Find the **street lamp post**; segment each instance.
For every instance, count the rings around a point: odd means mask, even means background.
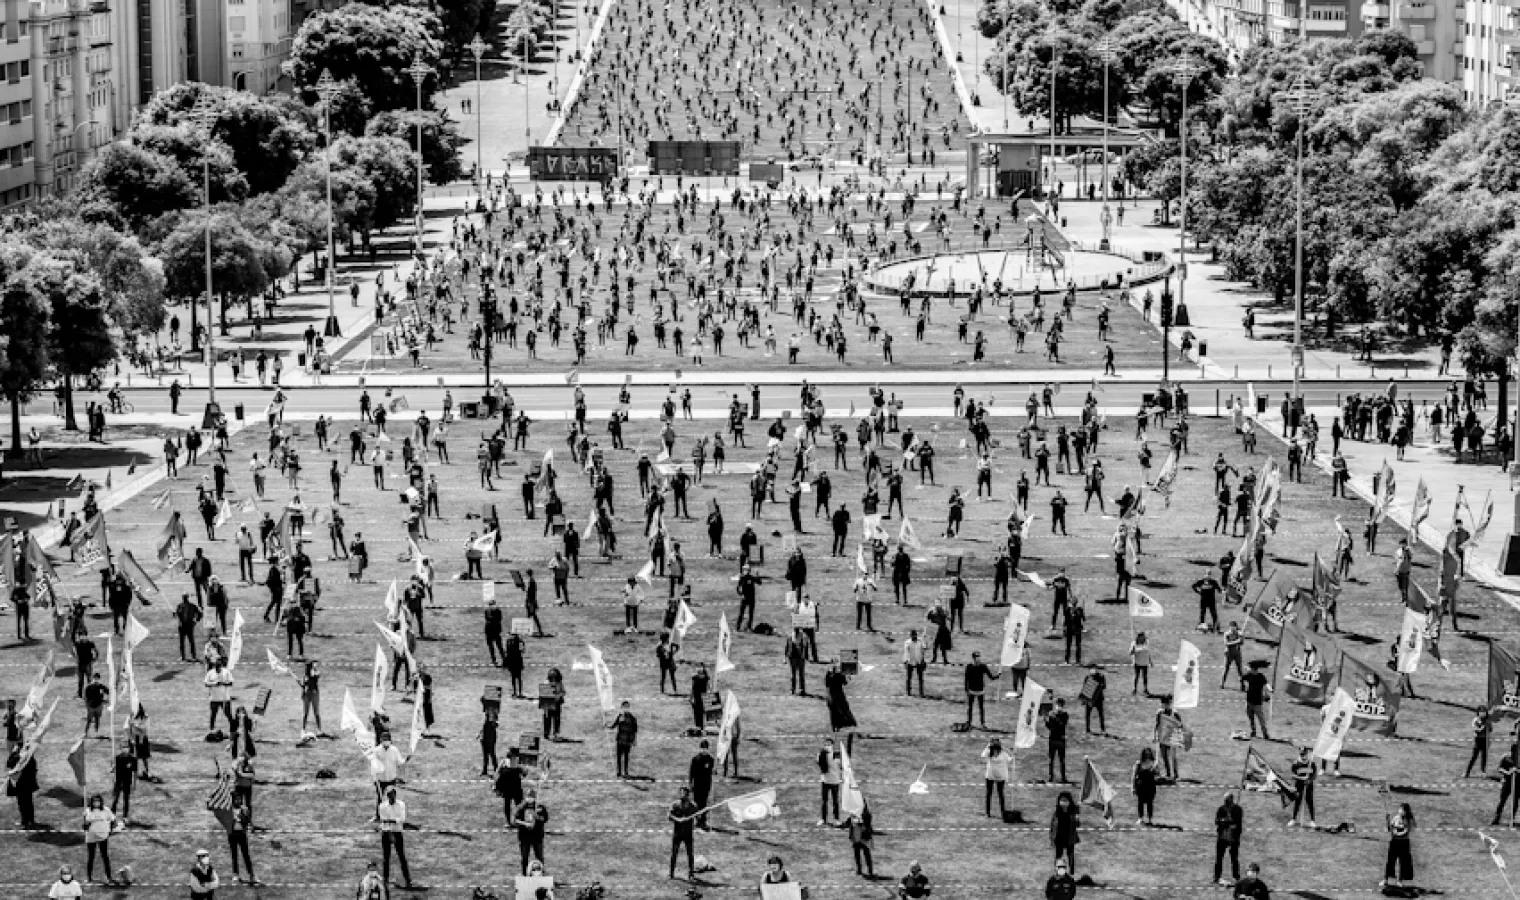
[[[522,40],[522,61],[521,68],[523,76],[524,96],[524,131],[525,141],[524,148],[525,160],[531,144],[530,101],[529,64],[530,59],[529,46],[530,31],[524,28]]]
[[[323,69],[314,87],[323,104],[324,153],[327,213],[327,263],[325,267],[325,278],[328,303],[328,314],[324,329],[324,337],[338,337],[341,333],[335,307],[335,265],[334,210],[332,190],[332,171],[331,148],[332,138],[330,114],[333,100],[341,89],[328,69]]]
[[[416,87],[417,125],[416,131],[417,149],[416,232],[415,244],[418,257],[423,253],[423,160],[422,85],[433,70],[418,55],[405,71],[411,76]]]
[[[207,91],[202,91],[187,117],[191,128],[202,146],[205,222],[205,286],[207,305],[207,319],[205,356],[208,370],[208,400],[205,410],[205,421],[214,421],[220,411],[216,401],[215,372],[216,358],[214,346],[213,309],[212,225],[211,221],[210,174],[210,163],[211,133],[218,117],[218,109]]]
[[[1055,184],[1056,164],[1056,145],[1057,123],[1056,100],[1056,86],[1059,52],[1057,41],[1058,36],[1053,28],[1048,36],[1050,47],[1050,156],[1049,177],[1046,188],[1047,199],[1051,196]]]
[[[1304,355],[1302,339],[1302,325],[1304,313],[1303,280],[1303,245],[1304,241],[1303,208],[1303,177],[1305,120],[1311,106],[1319,93],[1310,87],[1301,73],[1293,87],[1280,95],[1296,115],[1295,220],[1294,277],[1294,330],[1292,356],[1293,384],[1293,395],[1295,402],[1300,395],[1300,381]]]
[[[1178,284],[1175,312],[1177,323],[1184,326],[1189,322],[1185,301],[1185,287],[1187,276],[1187,263],[1185,257],[1187,214],[1187,94],[1193,80],[1204,71],[1204,66],[1193,58],[1190,52],[1185,51],[1180,59],[1169,68],[1169,72],[1181,95],[1181,112],[1179,128],[1180,167],[1179,222]],[[1163,341],[1163,352],[1169,356],[1169,347]]]
[[[1119,46],[1111,37],[1105,37],[1094,45],[1103,62],[1103,81],[1102,180],[1102,205],[1100,216],[1102,231],[1100,249],[1109,250],[1111,243],[1112,213],[1109,206],[1109,135],[1110,127],[1109,76],[1111,64],[1118,59]]]
[[[477,161],[476,176],[482,186],[482,201],[484,198],[485,174],[483,169],[482,142],[483,131],[482,124],[481,97],[482,90],[481,83],[482,74],[481,69],[482,58],[489,47],[478,33],[469,45],[469,49],[474,56],[477,91],[475,106],[477,130],[476,142],[477,146]]]

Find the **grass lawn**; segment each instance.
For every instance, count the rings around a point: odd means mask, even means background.
[[[640,157],[650,140],[742,141],[746,160],[786,159],[819,152],[831,141],[840,158],[874,148],[883,129],[890,154],[904,153],[909,137],[915,154],[922,152],[926,135],[937,155],[946,152],[963,119],[926,6],[914,0],[799,5],[769,1],[721,8],[699,7],[691,3],[628,2],[615,5],[581,98],[562,133],[561,144],[617,147],[621,128],[624,145]]]
[[[1043,333],[1030,329],[1023,350],[1017,348],[1007,306],[987,303],[959,335],[969,300],[932,298],[922,341],[915,336],[922,302],[916,297],[905,314],[897,297],[865,293],[864,310],[879,323],[878,338],[871,341],[869,321],[844,304],[847,257],[858,277],[867,226],[873,223],[884,253],[890,240],[901,254],[903,213],[892,203],[890,230],[879,206],[874,214],[852,199],[833,223],[816,214],[808,227],[782,202],[754,216],[724,204],[723,228],[739,244],[756,237],[752,250],[733,249],[735,277],[724,277],[722,262],[707,287],[711,324],[723,327],[722,352],[705,336],[701,369],[728,372],[787,366],[788,341],[795,333],[800,341],[798,370],[965,369],[969,377],[977,368],[1044,369],[1080,366],[1101,372],[1105,345],[1113,348],[1118,373],[1159,364],[1160,334],[1130,306],[1092,291],[1079,294],[1056,361],[1046,358]],[[696,282],[708,277],[695,261],[697,246],[712,247],[712,239],[695,217],[667,205],[649,207],[642,248],[619,273],[623,310],[615,328],[609,325],[611,265],[620,235],[630,245],[636,227],[625,213],[549,207],[540,220],[525,214],[522,226],[507,234],[498,217],[491,238],[507,248],[517,271],[497,286],[498,316],[519,322],[515,346],[502,339],[492,350],[492,372],[566,371],[575,364],[576,301],[587,297],[585,369],[624,371],[698,370],[693,345],[703,313],[679,265],[670,275],[656,258],[654,236],[676,247]],[[926,253],[944,249],[928,220],[942,210],[948,215],[952,253],[983,247],[973,216],[952,213],[947,200],[921,198],[907,225]],[[432,350],[419,340],[419,366],[443,372],[480,371],[484,365],[469,352],[469,331],[456,304],[452,331],[446,330],[438,310]],[[774,310],[760,288],[760,263],[774,240],[782,246],[769,260],[771,279],[817,247],[818,269],[800,321],[794,314],[791,289],[782,281]],[[524,241],[539,234],[562,247],[571,235],[589,239],[570,259],[564,281],[551,260],[536,269],[537,254]],[[1034,275],[1020,271],[1026,254],[1014,250],[1005,266],[988,267],[986,285],[1001,279],[1008,290],[1030,290]],[[475,264],[467,280],[458,261],[451,263],[453,300],[467,305],[468,322],[479,320]],[[987,245],[996,251],[1025,234],[1003,206],[986,211],[994,232]],[[543,302],[534,359],[529,357],[526,338],[536,319],[522,289],[537,271],[543,282]],[[1045,271],[1040,278],[1047,330],[1060,304],[1059,289],[1067,280]],[[834,316],[839,318],[848,351],[841,362],[824,338]],[[749,306],[757,308],[758,332],[742,345],[738,327]],[[1106,303],[1112,312],[1109,341],[1097,338],[1098,309]],[[413,365],[404,352],[399,358],[370,361],[371,368],[404,369]],[[1013,299],[1018,317],[1034,312],[1030,296]],[[987,340],[983,361],[974,361],[974,340],[980,330]],[[840,233],[851,226],[857,231],[856,249],[848,251]],[[383,325],[399,336],[393,346],[405,351],[396,316]],[[893,337],[893,361],[886,364],[881,341]],[[549,321],[560,308],[560,333],[557,342]],[[655,322],[664,322],[665,347],[658,346]],[[675,328],[683,331],[683,354],[675,352]],[[629,331],[639,336],[633,354],[626,352]],[[766,334],[774,335],[775,354],[767,353]],[[802,295],[806,277],[799,274],[794,287]],[[1019,220],[1033,211],[1028,203],[1020,205]]]
[[[1058,474],[1053,481],[1073,501],[1067,538],[1048,534],[1050,488],[1034,488],[1023,568],[1049,577],[1065,566],[1090,610],[1083,660],[1103,665],[1109,677],[1108,735],[1084,734],[1076,698],[1085,669],[1063,664],[1060,640],[1035,630],[1032,677],[1074,707],[1066,786],[1047,782],[1044,742],[1019,754],[1008,800],[1030,824],[1008,825],[983,817],[980,750],[992,735],[1011,743],[1016,706],[997,681],[985,731],[950,732],[962,716],[961,667],[973,649],[996,661],[1005,612],[989,608],[991,561],[1021,468],[1007,420],[998,419],[993,500],[969,503],[962,537],[940,538],[950,486],[974,490],[973,461],[956,451],[957,423],[904,419],[921,434],[940,424],[939,485],[904,490],[923,545],[907,607],[894,605],[885,579],[875,607],[876,633],[853,630],[853,557],[830,559],[828,525],[805,515],[810,595],[822,605],[821,657],[856,648],[867,668],[848,687],[857,721],[854,762],[875,817],[877,874],[896,880],[917,859],[945,896],[1040,896],[1050,868],[1046,826],[1058,792],[1080,788],[1083,757],[1090,757],[1119,793],[1113,830],[1085,809],[1077,872],[1128,897],[1169,898],[1209,884],[1213,809],[1238,782],[1246,749],[1244,703],[1233,682],[1221,690],[1222,639],[1194,632],[1196,604],[1188,585],[1240,540],[1212,535],[1211,458],[1220,450],[1241,470],[1266,458],[1246,456],[1223,420],[1198,419],[1170,509],[1152,497],[1141,566],[1144,588],[1167,609],[1165,619],[1145,621],[1155,653],[1151,688],[1166,691],[1179,640],[1193,640],[1205,655],[1202,705],[1183,714],[1197,736],[1178,783],[1160,789],[1155,828],[1136,828],[1128,771],[1149,739],[1156,700],[1131,695],[1126,607],[1112,604],[1111,519],[1079,511],[1080,479]],[[524,521],[517,489],[523,468],[505,467],[496,492],[480,491],[470,453],[478,422],[454,427],[453,465],[437,466],[445,517],[428,523],[440,575],[418,658],[434,673],[439,739],[423,741],[403,791],[418,830],[407,837],[413,876],[439,896],[464,897],[466,884],[506,885],[516,870],[517,848],[481,768],[477,740],[482,689],[507,680],[485,660],[481,584],[454,580],[481,503],[494,500],[505,524],[501,561],[485,563],[509,617],[522,609],[508,572],[530,566],[539,573],[546,638],[528,640],[528,693],[552,665],[565,672],[569,701],[544,798],[551,811],[547,867],[562,885],[601,879],[612,897],[682,897],[686,884],[666,882],[667,810],[695,752],[687,700],[658,692],[654,634],[623,636],[619,583],[639,568],[642,527],[632,452],[606,451],[615,476],[621,558],[602,562],[588,544],[569,608],[553,606],[542,520]],[[1363,895],[1378,883],[1384,852],[1382,785],[1416,809],[1416,883],[1466,897],[1501,897],[1504,888],[1476,836],[1495,800],[1493,781],[1463,780],[1472,705],[1484,696],[1485,640],[1447,634],[1448,673],[1427,661],[1413,678],[1421,699],[1405,700],[1397,739],[1352,738],[1339,777],[1320,781],[1318,824],[1355,823],[1354,835],[1290,829],[1274,795],[1246,794],[1242,862],[1259,861],[1273,890],[1336,898]],[[235,701],[251,706],[259,688],[273,688],[273,703],[259,723],[253,852],[268,898],[345,896],[378,849],[365,762],[346,738],[297,749],[300,702],[293,684],[264,665],[266,647],[285,657],[284,636],[259,620],[267,591],[233,584],[233,604],[249,619]],[[886,896],[888,886],[856,878],[845,833],[818,826],[815,756],[830,723],[820,700],[790,696],[781,638],[738,633],[733,644],[737,669],[717,681],[743,705],[742,782],[719,779],[718,799],[769,785],[780,789],[780,818],[737,827],[720,814],[696,847],[717,869],[702,876],[712,894],[752,890],[768,855],[778,852],[815,897]],[[134,867],[137,897],[179,897],[194,846],[208,846],[224,878],[231,874],[219,828],[202,804],[227,745],[202,743],[206,713],[201,666],[178,662],[169,599],[134,611],[154,633],[136,653],[142,699],[153,718],[155,783],[139,786],[130,830],[112,839],[113,863]],[[344,687],[363,710],[388,580],[408,575],[396,491],[376,492],[366,467],[355,467],[344,483],[343,517],[367,538],[374,563],[367,583],[348,584],[344,562],[328,560],[325,527],[307,524],[324,596],[306,652],[325,666],[323,722],[335,732]],[[712,663],[719,613],[738,614],[730,576],[749,501],[745,475],[710,476],[689,495],[694,520],[671,520],[673,537],[684,544],[697,619],[683,656]],[[10,896],[37,896],[60,862],[84,863],[72,777],[63,758],[81,723],[71,667],[59,669],[57,727],[42,755],[39,819],[55,831],[0,833]],[[1376,557],[1361,553],[1340,603],[1343,648],[1379,668],[1401,620],[1390,555],[1398,536],[1386,528]],[[972,599],[949,666],[930,666],[927,699],[903,697],[899,659],[907,629],[923,627],[949,552],[963,553]],[[1285,487],[1284,518],[1267,565],[1307,576],[1312,554],[1334,548],[1333,516],[1360,521],[1360,503],[1333,499],[1318,472]],[[573,667],[591,643],[600,648],[642,725],[631,781],[618,781],[590,673]],[[779,532],[791,531],[784,501],[755,522],[767,554],[758,620],[785,623]],[[155,487],[109,516],[112,544],[148,560],[167,513],[150,508]],[[1254,744],[1281,773],[1318,728],[1317,710],[1277,703],[1271,740]],[[590,496],[585,479],[569,469],[559,425],[542,422],[519,460],[528,465],[553,445],[569,516],[583,526]],[[191,504],[203,467],[190,467],[169,485],[191,533],[187,548],[204,547],[223,577],[235,579],[237,557],[230,539],[207,543]],[[1140,479],[1134,445],[1118,414],[1100,449],[1112,496]],[[1510,640],[1518,619],[1502,601],[1466,586],[1464,628]],[[0,659],[0,696],[22,697],[47,647],[7,643]],[[305,500],[326,500],[326,459],[302,422]],[[500,753],[540,720],[532,702],[506,702]],[[726,515],[725,559],[707,559],[702,513],[715,501]],[[852,453],[849,472],[832,472],[834,495],[859,517],[859,461]],[[261,427],[239,436],[231,467],[241,500],[249,452],[266,448]],[[89,739],[89,791],[109,791],[107,742]],[[1049,596],[1021,579],[1011,593],[1048,624]],[[718,422],[678,423],[677,458]],[[98,599],[95,577],[59,562],[71,590]],[[387,705],[403,745],[412,708],[394,692]],[[665,583],[657,579],[643,611],[645,628],[657,625]],[[635,422],[627,446],[656,448],[653,425]],[[261,510],[277,511],[289,492],[275,475]],[[1421,550],[1415,576],[1434,589],[1431,553]],[[729,466],[760,461],[762,449],[730,451]],[[1273,647],[1251,639],[1245,659],[1273,659]],[[159,585],[176,599],[189,583],[166,575]],[[923,769],[929,795],[909,795],[907,786]],[[823,666],[811,667],[808,687],[821,691]],[[109,618],[96,609],[91,630],[108,631]],[[1224,606],[1222,618],[1245,621],[1241,609]],[[1490,772],[1504,751],[1496,738]]]

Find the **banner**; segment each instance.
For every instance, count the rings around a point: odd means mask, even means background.
[[[1354,714],[1351,728],[1361,731],[1372,731],[1385,736],[1395,734],[1401,698],[1396,690],[1390,690],[1387,681],[1379,670],[1365,664],[1348,654],[1342,653],[1337,690],[1346,692],[1352,697]]]
[[[0,535],[0,597],[8,598],[16,584],[16,557],[14,539],[10,534]]]
[[[1133,617],[1152,618],[1158,618],[1163,617],[1164,611],[1161,605],[1146,593],[1137,589],[1130,589],[1129,615]]]
[[[899,529],[898,539],[899,543],[911,549],[916,552],[922,552],[923,548],[916,534],[916,531],[908,518],[904,516]]]
[[[736,667],[731,660],[732,636],[726,617],[726,613],[721,613],[718,634],[715,674],[721,674]]]
[[[53,650],[49,649],[43,662],[29,689],[26,701],[17,716],[24,722],[30,722],[40,713],[47,694],[55,677],[55,663]]]
[[[1010,608],[1006,620],[1000,658],[1000,665],[1010,667],[1016,665],[1024,655],[1031,613],[1028,608],[1014,603]]]
[[[1159,471],[1155,483],[1155,490],[1163,496],[1165,507],[1169,509],[1171,500],[1172,491],[1178,469],[1178,456],[1175,448],[1170,451],[1166,460]]]
[[[1266,585],[1247,609],[1247,621],[1256,625],[1268,639],[1275,642],[1281,640],[1283,627],[1291,622],[1306,628],[1305,619],[1312,621],[1312,617],[1303,601],[1303,593],[1293,586],[1287,577],[1279,579],[1275,573],[1273,579]]]
[[[1477,515],[1469,543],[1474,546],[1479,545],[1492,521],[1494,509],[1492,490],[1486,496],[1482,512]]]
[[[1354,715],[1354,702],[1350,695],[1338,688],[1324,713],[1322,725],[1313,750],[1313,757],[1327,761],[1336,761],[1340,756],[1345,738],[1350,729]]]
[[[243,637],[244,621],[240,608],[234,611],[233,623],[229,643],[228,656],[226,669],[230,673],[234,671],[240,659],[243,646]]]
[[[1402,674],[1412,674],[1417,671],[1422,651],[1426,629],[1427,616],[1405,607],[1398,646],[1397,671]]]
[[[1428,518],[1431,508],[1431,499],[1428,487],[1421,476],[1417,483],[1411,513],[1411,531],[1417,540],[1420,525]]]
[[[839,746],[841,768],[840,809],[845,818],[862,815],[865,808],[865,803],[847,748],[841,742]]]
[[[1282,806],[1286,807],[1296,795],[1291,786],[1284,781],[1260,753],[1254,747],[1248,746],[1240,783],[1241,789],[1259,792],[1276,792],[1279,796]]]
[[[124,576],[142,601],[144,605],[151,605],[151,600],[162,597],[160,590],[155,582],[141,566],[129,549],[122,549],[118,555],[118,569]]]
[[[1114,823],[1114,817],[1112,804],[1115,792],[1098,771],[1089,757],[1085,762],[1085,768],[1080,800],[1081,804],[1098,809],[1111,830]]]
[[[383,709],[387,688],[386,679],[388,675],[388,666],[383,648],[377,645],[372,672],[371,697],[370,707],[374,712]]]
[[[734,728],[739,719],[741,711],[734,692],[730,689],[725,696],[721,721],[714,756],[717,764],[721,765],[729,754],[734,732]]]
[[[1496,641],[1490,641],[1489,646],[1488,685],[1488,705],[1491,715],[1497,718],[1505,716],[1520,717],[1520,657],[1510,650],[1503,647]]]
[[[613,679],[612,674],[605,663],[602,653],[595,646],[588,645],[588,650],[590,654],[592,670],[596,685],[601,711],[605,713],[613,711],[617,706],[613,690]]]
[[[103,569],[109,566],[110,549],[103,515],[97,514],[83,527],[76,532],[70,544],[76,564],[82,569],[90,568]]]
[[[62,594],[60,580],[50,561],[36,540],[27,540],[25,552],[29,582],[28,589],[34,605],[41,608],[56,606]]]
[[[186,533],[180,513],[176,511],[171,513],[168,521],[156,541],[157,558],[166,569],[180,566],[186,562],[183,551],[183,545]]]
[[[779,815],[779,810],[776,804],[777,792],[773,787],[723,801],[736,824],[761,820]]]
[[[1277,655],[1274,690],[1277,696],[1301,705],[1322,706],[1328,698],[1332,676],[1339,670],[1339,647],[1329,636],[1309,631],[1294,623],[1288,623],[1283,629]]]
[[[1031,679],[1026,679],[1016,725],[1014,745],[1016,749],[1028,749],[1035,745],[1037,738],[1038,715],[1046,690]]]
[[[1173,707],[1179,709],[1192,709],[1198,707],[1200,690],[1200,666],[1201,652],[1196,646],[1183,639],[1180,644],[1178,661],[1176,667],[1173,692]]]
[[[358,716],[350,691],[346,687],[340,720],[340,729],[351,733],[362,748],[368,749],[374,745],[375,737],[370,731],[366,722]]]
[[[676,618],[672,626],[677,644],[683,642],[688,631],[695,625],[697,620],[688,603],[683,598],[679,603]]]

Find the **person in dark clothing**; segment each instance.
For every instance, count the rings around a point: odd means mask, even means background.
[[[705,739],[700,742],[698,752],[692,759],[689,766],[689,785],[696,807],[703,810],[697,817],[696,825],[704,830],[708,829],[706,809],[711,793],[715,764],[715,760],[709,748],[709,742]]]
[[[1069,722],[1069,713],[1065,710],[1065,698],[1056,698],[1054,708],[1044,717],[1048,733],[1048,775],[1050,781],[1055,781],[1055,772],[1058,761],[1061,773],[1060,782],[1064,784],[1068,781],[1065,762],[1066,746],[1066,732]]]
[[[1049,834],[1051,846],[1058,864],[1064,861],[1067,869],[1075,870],[1074,852],[1076,844],[1080,842],[1080,819],[1078,807],[1069,791],[1062,791],[1058,796],[1056,808],[1051,819]]]
[[[694,830],[697,813],[700,807],[692,801],[692,790],[683,786],[679,791],[677,802],[671,806],[668,815],[673,827],[669,869],[669,878],[675,878],[675,866],[681,846],[685,847],[688,866],[688,880],[695,880],[694,843]]]
[[[505,666],[506,651],[502,645],[503,623],[503,612],[497,605],[494,597],[486,601],[484,616],[484,634],[487,645],[490,661],[493,666]]]
[[[1241,879],[1238,860],[1239,847],[1243,829],[1243,808],[1236,804],[1234,793],[1226,793],[1222,804],[1216,811],[1215,817],[1216,839],[1216,849],[1214,865],[1214,880],[1226,886]],[[1222,879],[1222,865],[1226,853],[1230,857],[1232,878],[1228,882]]]
[[[966,725],[968,729],[971,725],[973,708],[976,708],[980,716],[981,727],[985,728],[985,692],[987,681],[999,679],[1001,673],[995,672],[984,663],[979,652],[972,652],[972,662],[965,667],[964,678],[966,697]]]

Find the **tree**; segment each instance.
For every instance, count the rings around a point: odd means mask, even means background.
[[[123,142],[115,142],[103,146],[82,172],[75,196],[80,203],[105,205],[130,228],[137,231],[148,222],[169,212],[186,208],[198,202],[200,191],[173,158],[146,148]]]
[[[129,339],[157,334],[167,317],[163,301],[164,277],[156,261],[151,261],[141,243],[135,238],[105,224],[88,222],[72,217],[70,210],[63,208],[48,210],[44,204],[44,212],[24,235],[26,241],[41,250],[81,258],[86,270],[98,277],[112,325]]]
[[[336,239],[351,244],[353,234],[367,235],[374,230],[377,199],[376,187],[364,177],[362,172],[347,166],[335,165],[332,174],[332,197]],[[326,172],[323,162],[310,162],[296,172],[281,193],[282,201],[299,204],[321,203],[326,208]],[[325,222],[322,240],[325,241]]]
[[[373,186],[375,199],[372,217],[361,233],[366,249],[370,246],[373,230],[386,228],[411,217],[416,209],[416,164],[414,155],[406,144],[395,138],[383,137],[345,138],[336,142],[332,149],[336,187],[338,171],[346,170],[354,177]]]
[[[1201,119],[1210,118],[1211,110],[1205,106],[1219,91],[1229,68],[1229,62],[1219,44],[1208,38],[1187,31],[1164,34],[1164,54],[1155,59],[1143,72],[1136,72],[1130,80],[1131,95],[1148,105],[1155,120],[1171,135],[1175,135],[1180,125],[1183,90],[1174,79],[1171,67],[1186,57],[1202,67],[1199,72],[1188,84],[1186,98],[1190,112]]]
[[[226,145],[217,140],[201,141],[183,127],[157,126],[144,126],[133,130],[128,137],[133,144],[163,155],[174,161],[194,186],[197,202],[203,203],[206,163],[209,156],[210,199],[213,204],[244,201],[249,194],[249,183],[236,165],[232,154]]]
[[[19,416],[21,405],[34,396],[47,374],[51,305],[36,285],[36,274],[31,265],[37,254],[30,248],[10,240],[0,243],[0,333],[5,339],[4,353],[0,355],[0,390],[11,405],[11,439],[7,454],[10,459],[20,459],[25,452]]]
[[[256,195],[276,191],[316,146],[314,113],[291,98],[282,96],[260,97],[246,92],[191,82],[179,84],[158,93],[144,106],[138,120],[139,126],[173,126],[185,123],[187,115],[203,95],[209,98],[216,115],[210,133],[230,150],[232,161],[247,183],[249,194]]]
[[[50,305],[48,355],[52,370],[60,379],[63,394],[65,429],[78,430],[73,401],[73,382],[75,377],[84,375],[110,363],[118,353],[111,330],[108,303],[98,278],[86,269],[87,261],[82,254],[56,255],[48,254],[35,257],[30,268],[34,271],[33,283]]]
[[[977,25],[983,37],[991,39],[1001,36],[1005,28],[1025,34],[1036,32],[1048,26],[1049,14],[1045,7],[1034,0],[985,0],[978,9]]]
[[[1016,108],[1024,115],[1051,115],[1051,61],[1053,52],[1057,59],[1056,73],[1055,110],[1058,131],[1070,131],[1072,117],[1079,115],[1100,115],[1103,108],[1103,64],[1087,37],[1069,32],[1047,31],[1029,37],[1020,44],[1010,63],[1008,92]],[[1123,102],[1124,88],[1121,70],[1111,67],[1109,73],[1110,104],[1117,106]],[[989,64],[988,74],[999,89],[1003,89],[1001,59],[994,58]]]
[[[324,69],[339,81],[352,80],[375,110],[410,109],[417,106],[415,84],[406,70],[416,58],[434,70],[422,85],[422,106],[426,108],[438,83],[441,49],[435,33],[440,27],[434,14],[406,4],[386,7],[354,2],[307,17],[293,41],[291,55],[293,81],[305,103],[314,103],[317,97],[313,87]]]
[[[259,295],[270,284],[267,263],[268,248],[245,228],[232,211],[226,208],[214,208],[208,216],[213,245],[211,251],[213,288],[221,300],[219,308],[224,319],[228,300],[241,300]],[[206,283],[206,237],[208,218],[206,211],[198,210],[182,217],[176,226],[158,245],[157,252],[163,262],[167,295],[193,302],[204,294]]]
[[[466,142],[459,134],[455,123],[443,112],[388,111],[381,113],[369,121],[365,135],[372,137],[389,137],[402,141],[415,150],[418,121],[422,124],[422,153],[428,180],[438,186],[460,180],[464,175],[459,148]]]

